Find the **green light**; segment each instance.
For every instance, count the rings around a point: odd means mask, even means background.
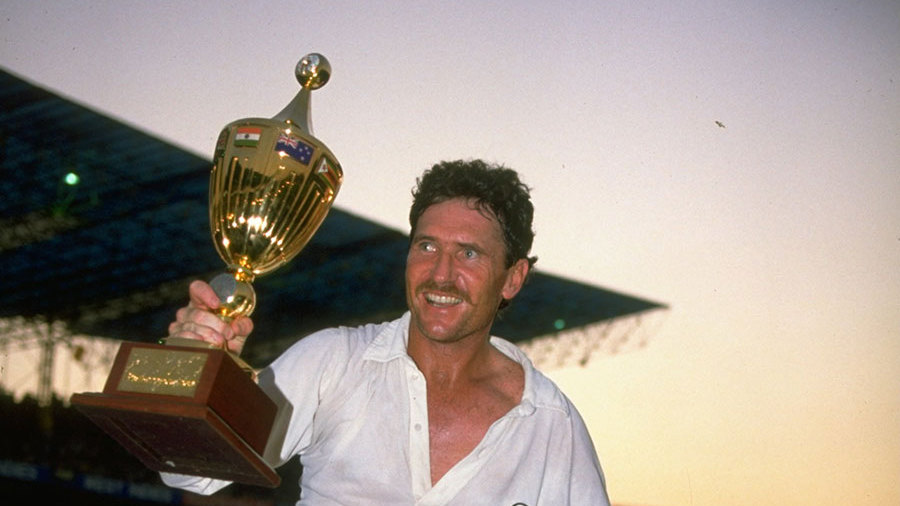
[[[80,182],[80,178],[77,173],[69,172],[64,177],[64,182],[69,185],[72,186],[76,185]]]
[[[566,323],[564,319],[556,319],[554,323],[554,328],[557,330],[562,330],[566,327]]]

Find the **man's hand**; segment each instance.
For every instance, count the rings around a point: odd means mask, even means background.
[[[214,311],[219,307],[220,302],[213,289],[205,282],[197,280],[192,282],[189,289],[190,300],[188,306],[180,308],[176,313],[176,320],[169,325],[169,336],[200,340],[239,355],[242,350],[246,339],[253,329],[253,321],[246,317],[239,317],[229,323],[222,320]]]

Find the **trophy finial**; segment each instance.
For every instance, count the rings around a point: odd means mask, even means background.
[[[330,78],[331,72],[331,64],[323,55],[316,53],[310,53],[303,57],[297,64],[295,68],[295,75],[300,85],[301,89],[290,103],[272,119],[289,123],[309,135],[313,135],[310,108],[310,92],[324,86]]]
[[[327,83],[331,74],[331,66],[329,61],[323,55],[316,53],[312,53],[303,57],[298,63],[295,68],[295,75],[301,87],[312,90],[319,89]]]

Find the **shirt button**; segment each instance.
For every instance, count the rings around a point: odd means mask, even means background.
[[[420,423],[416,423],[414,426],[414,429],[417,431],[421,431],[422,427]]]

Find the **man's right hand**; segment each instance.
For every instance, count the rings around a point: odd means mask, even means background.
[[[203,281],[198,280],[192,282],[189,289],[190,300],[188,305],[179,309],[176,313],[176,320],[169,325],[169,336],[201,340],[211,344],[218,348],[223,348],[237,355],[241,353],[246,339],[253,329],[253,321],[246,317],[239,317],[230,322],[223,321],[215,312],[220,303],[218,297],[209,284]]]

